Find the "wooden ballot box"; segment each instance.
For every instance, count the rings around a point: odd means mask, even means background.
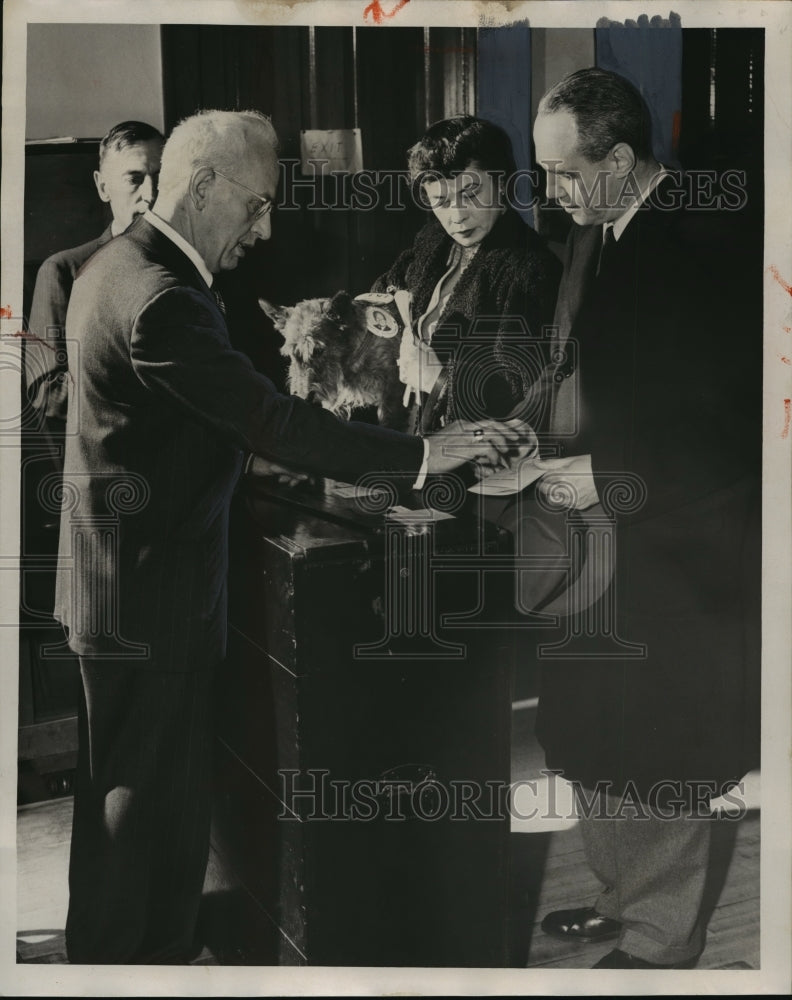
[[[507,965],[508,791],[510,760],[510,638],[508,630],[487,627],[482,611],[481,558],[495,558],[504,543],[494,526],[476,518],[457,490],[441,491],[433,510],[422,509],[418,494],[396,497],[374,490],[355,497],[351,488],[332,483],[290,490],[261,482],[248,484],[236,501],[232,529],[229,655],[218,685],[218,753],[213,844],[249,902],[261,950],[248,939],[246,960],[318,965],[499,967]]]

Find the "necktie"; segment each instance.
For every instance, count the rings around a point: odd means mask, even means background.
[[[226,312],[226,307],[223,299],[219,291],[217,291],[213,286],[212,290],[215,300],[221,313],[225,318]]]
[[[559,291],[554,321],[557,334],[553,345],[562,360],[562,366],[555,369],[548,428],[551,438],[567,438],[579,431],[579,380],[573,346],[567,344],[577,316],[598,271],[603,251],[604,236],[601,227],[583,227],[574,234]],[[609,226],[610,240],[614,241],[612,230]]]
[[[612,224],[607,224],[603,232],[602,243],[600,249],[598,262],[596,272],[598,277],[603,270],[612,254],[616,244],[614,229]]]

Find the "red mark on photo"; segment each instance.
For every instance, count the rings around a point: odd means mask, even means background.
[[[41,338],[29,331],[21,330],[18,330],[8,336],[15,338],[22,338],[40,343],[48,349],[54,352],[56,351],[56,347],[52,344]]]
[[[364,10],[363,15],[364,20],[370,15],[375,24],[381,24],[385,18],[391,18],[410,1],[408,0],[398,0],[390,11],[383,10],[380,0],[372,0]]]
[[[772,265],[768,268],[774,278],[785,291],[792,296],[792,286],[784,281],[781,277],[776,267]]]
[[[792,417],[792,401],[787,397],[784,401],[784,425],[781,434],[782,440],[787,438],[790,426],[790,421]]]
[[[792,365],[792,359],[789,358],[785,356],[780,356],[781,361],[786,364],[788,365]]]
[[[13,318],[13,312],[10,305],[5,307],[0,307],[0,318]]]
[[[681,111],[678,110],[673,113],[672,126],[672,150],[674,153],[678,153],[681,130],[681,122],[682,118]]]

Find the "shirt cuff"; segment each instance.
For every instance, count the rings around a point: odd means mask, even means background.
[[[414,491],[423,489],[428,472],[429,447],[430,448],[428,438],[423,438],[424,451],[423,460],[416,480],[413,486]]]

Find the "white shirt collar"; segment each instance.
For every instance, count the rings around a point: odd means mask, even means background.
[[[660,170],[653,175],[648,186],[640,193],[640,195],[627,211],[616,220],[603,225],[603,239],[606,228],[612,226],[615,240],[618,241],[629,223],[638,211],[640,207],[664,177],[668,175],[669,171],[661,165]]]
[[[134,214],[128,224],[122,228],[114,216],[111,222],[110,228],[112,237],[114,238],[123,233],[136,221],[140,214],[145,214],[146,209],[143,213]]]
[[[144,214],[144,218],[177,246],[193,263],[208,286],[211,288],[213,283],[213,276],[208,269],[204,260],[195,248],[180,234],[171,226],[149,209]]]

